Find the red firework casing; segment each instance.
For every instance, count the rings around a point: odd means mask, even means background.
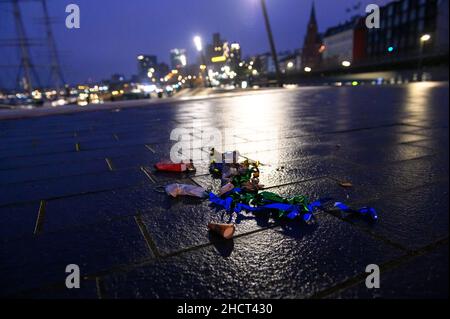
[[[183,172],[187,170],[187,168],[186,164],[182,163],[181,163],[161,162],[156,164],[155,163],[155,168],[160,171],[173,172]]]

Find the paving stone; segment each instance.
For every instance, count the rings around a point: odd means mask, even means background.
[[[98,159],[96,160],[92,160],[87,163],[79,162],[55,164],[46,166],[36,167],[29,167],[7,170],[0,170],[0,185],[4,185],[35,181],[45,180],[72,176],[106,172],[108,169],[107,165],[104,160]]]
[[[55,145],[44,147],[34,148],[36,147],[30,147],[16,148],[5,150],[0,151],[0,159],[12,157],[35,156],[35,155],[50,154],[58,153],[73,152],[75,151],[75,144],[61,144],[59,145]]]
[[[363,198],[374,198],[389,194],[401,192],[445,179],[448,174],[448,166],[442,166],[443,160],[435,156],[393,163],[389,163],[381,166],[369,166],[364,168],[347,165],[338,166],[330,172],[329,176],[339,181],[348,181],[352,183],[356,194]]]
[[[417,249],[430,244],[437,240],[448,237],[449,209],[449,191],[448,182],[444,182],[415,189],[405,193],[389,196],[367,203],[367,206],[375,207],[378,213],[379,219],[376,223],[370,224],[363,222],[359,217],[348,216],[349,220],[359,224],[363,227],[366,227],[375,233],[401,245],[409,249]]]
[[[29,236],[33,234],[36,224],[40,202],[34,202],[28,204],[16,205],[0,208],[0,242],[6,242],[27,235]]]
[[[411,249],[422,248],[448,236],[448,102],[448,84],[419,84],[406,86],[318,88],[311,87],[294,90],[272,90],[254,94],[198,101],[171,102],[142,107],[105,110],[0,122],[0,295],[42,298],[98,298],[94,277],[89,277],[84,288],[75,292],[60,289],[65,277],[64,268],[68,263],[81,263],[83,275],[101,272],[109,297],[177,297],[181,298],[232,297],[309,297],[334,287],[358,274],[363,274],[367,264],[401,260],[406,252],[397,250],[399,245]],[[267,165],[261,167],[261,182],[271,191],[288,196],[303,194],[315,199],[329,196],[355,207],[369,205],[378,209],[380,220],[375,224],[345,214],[340,220],[337,211],[318,211],[316,225],[307,226],[299,222],[282,222],[276,227],[268,216],[245,214],[236,219],[238,237],[231,241],[222,240],[207,233],[206,224],[211,221],[230,221],[230,216],[209,206],[208,202],[186,197],[171,199],[162,191],[165,185],[176,182],[201,185],[216,191],[221,183],[210,179],[207,162],[198,165],[195,174],[175,174],[155,172],[153,165],[156,161],[168,159],[175,142],[169,139],[174,128],[186,128],[194,138],[200,138],[203,130],[219,129],[225,145],[213,145],[218,149],[235,150]],[[443,249],[410,260],[382,273],[382,289],[379,295],[352,287],[344,291],[335,291],[337,297],[351,298],[449,296],[442,283],[448,283],[448,252]],[[39,235],[33,235],[39,202],[47,198]],[[337,184],[350,181],[354,187],[344,189]],[[150,168],[149,177],[140,170],[141,165]],[[110,159],[114,171],[109,171],[105,158]],[[135,263],[147,259],[146,265],[136,268]],[[203,145],[202,155],[208,155],[208,145]],[[152,252],[162,255],[152,262]],[[225,139],[227,133],[234,136],[232,140]],[[75,151],[75,143],[79,143],[80,151]]]
[[[33,167],[43,165],[49,165],[57,163],[62,163],[88,161],[96,159],[103,159],[107,157],[115,157],[124,155],[141,154],[148,151],[144,145],[133,146],[120,148],[98,149],[97,150],[83,151],[82,143],[80,146],[81,150],[80,152],[75,152],[61,153],[42,155],[0,159],[0,170],[4,170],[27,167]]]
[[[76,228],[57,233],[50,233],[6,243],[0,243],[0,258],[2,262],[0,266],[0,295],[5,296],[53,284],[64,283],[67,275],[65,271],[67,264],[77,264],[83,276],[95,272],[107,270],[118,265],[136,262],[151,257],[151,253],[134,219],[130,218],[83,228]]]
[[[336,171],[340,172],[344,170],[344,167],[350,166],[350,164],[340,161],[333,157],[304,156],[305,157],[287,162],[280,161],[277,165],[268,165],[260,167],[260,184],[264,185],[266,188],[280,185],[308,180],[331,175]],[[207,175],[203,176],[198,176],[193,178],[194,181],[206,189],[216,191],[220,189],[220,179],[214,179],[210,176]]]
[[[148,182],[148,178],[138,169],[125,170],[93,174],[74,176],[47,181],[42,181],[16,184],[0,187],[0,206],[24,202],[40,200],[86,193],[107,190],[124,187],[134,186],[144,182]]]
[[[171,257],[125,273],[118,273],[105,277],[106,295],[111,298],[290,298],[309,297],[332,285],[364,271],[367,264],[380,263],[396,256],[398,252],[377,242],[331,216],[321,215],[316,226],[293,225],[285,229],[272,229],[236,239],[228,247],[220,246],[210,246]]]
[[[160,204],[143,211],[142,219],[153,239],[161,254],[168,254],[195,246],[206,244],[218,238],[208,233],[206,226],[209,222],[227,223],[232,222],[236,223],[236,235],[241,235],[274,225],[275,221],[267,214],[259,214],[255,216],[249,213],[244,213],[240,215],[226,213],[223,209],[211,205],[208,200],[201,200],[184,197],[173,199],[164,197],[163,193]],[[305,195],[313,201],[330,197],[351,202],[349,193],[332,180],[325,178],[268,189],[268,191],[289,197],[300,195]]]
[[[364,149],[347,150],[339,155],[343,158],[361,165],[380,165],[386,163],[406,160],[428,156],[434,154],[429,150],[421,147],[409,145],[395,145],[384,144],[382,148],[373,148],[372,146]]]
[[[162,206],[167,205],[170,201],[164,190],[166,183],[158,184],[145,183],[135,187],[125,188],[97,193],[62,198],[48,201],[46,205],[45,219],[42,228],[43,232],[52,232],[75,226],[79,226],[104,222],[127,216],[135,215],[140,211],[150,211]],[[190,180],[184,180],[183,179],[170,181],[173,183],[192,184]]]
[[[355,286],[349,288],[331,295],[329,298],[338,299],[352,299],[356,298],[369,299],[377,298],[390,299],[444,299],[448,298],[448,287],[449,283],[448,270],[449,265],[448,250],[448,244],[438,247],[433,251],[407,261],[395,268],[380,273],[380,289],[367,289],[364,282],[360,283]]]

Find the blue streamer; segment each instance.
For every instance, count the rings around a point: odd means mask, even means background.
[[[256,207],[241,203],[236,203],[234,209],[232,209],[233,199],[228,195],[224,200],[211,192],[209,195],[210,202],[222,207],[229,212],[233,211],[238,214],[243,211],[254,212],[260,212],[271,209],[287,212],[286,217],[292,220],[302,215],[301,211],[298,206],[284,203],[270,203]],[[333,206],[347,213],[355,213],[355,212],[368,217],[375,221],[379,218],[376,211],[374,208],[366,206],[354,211],[345,204],[341,202],[335,202]],[[305,222],[308,222],[312,220],[314,211],[317,208],[322,208],[325,203],[332,199],[323,199],[308,204],[306,213],[305,211],[302,217]],[[240,188],[236,188],[226,194],[237,193],[243,192]]]
[[[290,219],[294,219],[301,214],[298,206],[282,203],[272,203],[257,207],[255,207],[245,204],[237,202],[233,210],[236,213],[240,213],[243,211],[256,212],[260,212],[265,210],[272,209],[289,212],[286,217]],[[226,197],[224,200],[211,192],[209,195],[210,202],[222,207],[227,211],[231,213],[231,207],[233,200],[231,197]],[[318,207],[318,205],[313,203],[314,205],[311,206],[311,211],[304,214],[303,217],[304,221],[309,222],[312,218],[312,207]],[[240,191],[240,189],[234,189],[236,190]]]
[[[350,213],[355,212],[361,214],[361,215],[370,217],[370,218],[375,221],[379,218],[378,217],[376,210],[374,208],[366,206],[367,207],[363,207],[357,210],[353,210],[351,209],[346,205],[340,202],[337,202],[333,205],[336,207],[345,212]]]

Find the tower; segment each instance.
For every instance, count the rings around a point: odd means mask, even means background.
[[[14,19],[19,42],[20,52],[21,57],[20,62],[19,70],[17,80],[18,83],[23,83],[23,87],[30,95],[33,90],[32,76],[34,77],[38,86],[40,86],[40,81],[38,75],[32,62],[29,46],[29,41],[26,35],[25,29],[20,8],[18,0],[12,0],[13,10]],[[23,72],[23,79],[22,76],[22,70]]]
[[[63,74],[61,68],[57,49],[53,34],[47,4],[47,0],[41,0],[44,16],[44,22],[46,30],[46,34],[50,56],[50,79],[49,83],[55,87],[59,91],[60,87],[65,85]]]
[[[321,39],[320,35],[318,31],[318,27],[316,17],[315,4],[313,0],[309,21],[307,27],[307,32],[305,37],[304,42],[302,53],[302,67],[308,67],[313,68],[319,66],[321,59],[321,55],[319,51],[321,44]]]

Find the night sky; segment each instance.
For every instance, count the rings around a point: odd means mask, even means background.
[[[169,50],[173,48],[186,48],[188,52],[188,62],[195,60],[196,56],[192,40],[193,36],[198,34],[209,43],[213,32],[220,32],[225,40],[240,42],[244,56],[269,51],[267,38],[259,0],[48,0],[51,17],[55,18],[57,23],[53,25],[66,79],[70,83],[108,79],[112,73],[120,73],[129,76],[136,72],[136,56],[141,53],[157,55],[160,61],[169,62]],[[301,47],[313,0],[267,0],[268,10],[278,51],[293,50]],[[363,14],[366,3],[386,4],[389,0],[361,0],[362,5],[359,10],[348,13],[346,9],[356,4],[360,0],[316,0],[316,11],[320,31],[344,21],[357,13]],[[22,5],[24,18],[29,38],[44,39],[43,26],[39,22],[41,12],[39,3],[27,2]],[[0,4],[0,39],[15,37],[11,7],[7,4]],[[79,4],[81,11],[81,28],[69,30],[65,28],[65,6],[71,3]],[[17,64],[18,49],[13,47],[2,47],[0,51],[1,65],[10,64]],[[0,74],[0,86],[7,87],[14,85],[18,68],[2,68]],[[34,64],[45,65],[48,57],[44,47],[35,47],[33,52]],[[48,77],[45,68],[38,68],[44,83]]]

